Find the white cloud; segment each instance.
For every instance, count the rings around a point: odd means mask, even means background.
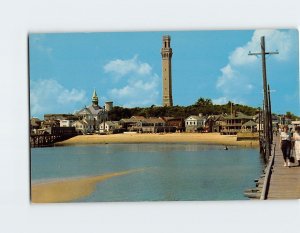
[[[78,90],[73,88],[71,91],[64,89],[58,97],[57,100],[58,103],[62,104],[66,104],[74,102],[81,102],[84,98],[85,100],[85,91],[81,90],[81,91]]]
[[[135,55],[132,59],[126,60],[117,59],[109,62],[104,66],[104,71],[107,73],[113,73],[119,77],[121,77],[130,73],[134,73],[142,75],[148,75],[150,74],[152,69],[150,65],[149,64],[140,62],[137,55]]]
[[[228,65],[222,68],[221,67],[222,76],[220,76],[218,81],[217,84],[217,88],[221,88],[229,81],[234,81],[234,80],[237,76],[236,72],[232,69],[230,64],[228,64]]]
[[[260,44],[261,36],[265,36],[265,43],[267,52],[272,51],[279,51],[279,54],[274,56],[274,59],[281,60],[287,60],[291,51],[292,46],[293,42],[293,35],[294,31],[290,31],[268,30],[256,30],[253,35],[250,41],[246,43],[246,45],[237,48],[233,51],[229,57],[229,63],[236,66],[247,65],[254,62],[259,59],[255,56],[248,56],[249,51],[254,52],[261,52]]]
[[[258,61],[260,61],[260,57],[248,55],[249,51],[254,52],[260,52],[260,41],[261,36],[265,36],[266,52],[279,50],[279,54],[272,57],[278,61],[287,61],[292,51],[292,46],[294,43],[294,35],[293,37],[294,30],[285,31],[273,30],[256,30],[253,34],[251,40],[243,46],[235,48],[228,58],[228,64],[220,69],[221,73],[217,80],[216,87],[222,96],[226,96],[226,101],[229,100],[235,100],[243,103],[246,95],[250,95],[254,90],[257,83],[261,84],[261,80],[258,80],[256,76],[250,76],[252,69],[259,69]],[[216,98],[216,101],[224,101],[225,97]],[[253,64],[257,64],[257,66],[249,66]]]
[[[69,90],[65,88],[59,83],[55,80],[51,79],[46,79],[40,80],[35,81],[31,80],[30,87],[30,107],[31,115],[34,116],[38,115],[41,116],[46,113],[56,112],[61,111],[62,113],[66,113],[69,111],[74,111],[69,107],[73,107],[75,103],[82,103],[82,104],[86,102],[86,98],[85,91],[81,90],[73,89]]]
[[[119,59],[108,62],[104,67],[105,73],[111,73],[113,78],[122,78],[123,82],[119,82],[120,87],[111,89],[109,92],[109,97],[117,103],[126,107],[146,106],[156,104],[159,96],[158,85],[159,87],[159,76],[152,72],[152,67],[148,63],[142,62],[139,60],[137,55],[131,59],[127,60],[123,60]]]

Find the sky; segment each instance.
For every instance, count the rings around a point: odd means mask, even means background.
[[[99,105],[103,106],[106,101],[113,101],[114,106],[133,107],[145,107],[153,105],[162,106],[162,80],[161,59],[162,35],[171,35],[171,46],[173,50],[172,69],[173,101],[174,105],[187,106],[195,103],[200,97],[209,98],[216,104],[223,104],[229,101],[254,107],[258,107],[262,105],[263,94],[261,56],[248,56],[249,51],[254,52],[260,52],[260,37],[265,35],[266,51],[278,51],[279,55],[267,55],[267,76],[271,91],[272,112],[281,114],[290,111],[300,117],[299,76],[299,51],[298,30],[247,30],[203,31],[130,32],[55,33],[29,34],[30,106],[30,116],[43,119],[44,114],[51,113],[73,113],[91,104],[91,97],[95,88],[99,98]]]

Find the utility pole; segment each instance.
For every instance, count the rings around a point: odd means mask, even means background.
[[[259,141],[261,141],[261,127],[262,123],[261,118],[261,110],[259,106],[258,109],[258,123],[259,121],[258,127]],[[260,153],[262,153],[262,148],[260,143]]]
[[[102,114],[103,118],[103,133],[106,133],[106,127],[105,122],[106,118],[105,120],[106,117],[105,112],[106,114],[105,106],[103,106],[103,110]]]
[[[250,51],[248,55],[261,55],[262,59],[262,73],[263,79],[264,99],[264,117],[263,115],[264,121],[264,129],[266,130],[265,135],[266,149],[265,147],[267,161],[268,160],[270,155],[271,155],[271,137],[270,137],[272,130],[270,126],[270,122],[272,121],[270,118],[271,107],[270,104],[269,93],[267,80],[266,67],[266,55],[278,54],[278,52],[266,52],[265,49],[265,38],[266,37],[262,36],[260,46],[261,44],[261,52],[255,53],[251,53]]]
[[[270,91],[270,87],[268,84],[268,101],[269,109],[269,113],[270,123],[269,121],[270,127],[270,131],[269,129],[270,137],[270,141],[272,145],[273,141],[273,131],[272,116],[272,111],[271,104]]]

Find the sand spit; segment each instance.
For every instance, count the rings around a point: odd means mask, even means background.
[[[146,169],[132,169],[132,170],[110,173],[102,175],[96,176],[79,178],[75,178],[44,182],[33,184],[31,188],[32,194],[31,201],[34,203],[49,203],[66,202],[78,199],[79,198],[84,197],[90,194],[95,191],[96,184],[103,181],[114,177],[126,175],[133,173],[140,172],[144,171]]]

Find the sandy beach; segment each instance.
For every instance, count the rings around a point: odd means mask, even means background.
[[[34,203],[50,203],[65,202],[77,199],[88,195],[92,193],[95,189],[95,185],[98,183],[114,177],[127,175],[132,173],[144,171],[146,169],[131,169],[133,170],[122,171],[120,172],[110,173],[98,176],[87,177],[66,179],[50,181],[47,182],[33,183],[31,187],[31,201]]]
[[[185,143],[194,143],[215,144],[222,145],[235,146],[258,147],[258,141],[251,140],[243,141],[237,141],[236,136],[232,135],[221,135],[218,133],[169,133],[167,134],[122,134],[100,135],[80,135],[56,144],[62,146],[66,145],[85,144],[97,144],[120,143]]]

